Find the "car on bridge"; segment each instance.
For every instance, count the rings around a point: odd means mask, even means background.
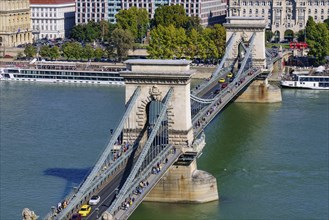
[[[229,78],[232,78],[233,76],[233,72],[232,74],[231,72],[227,74],[228,79]]]
[[[100,196],[99,195],[95,195],[91,197],[88,203],[90,204],[88,205],[97,205],[100,201]]]
[[[214,94],[219,94],[220,93],[220,89],[216,89],[214,92]]]
[[[217,81],[220,83],[224,83],[225,82],[225,78],[221,78]]]
[[[82,216],[86,216],[90,214],[91,210],[91,206],[87,204],[83,205],[82,206],[78,213]]]

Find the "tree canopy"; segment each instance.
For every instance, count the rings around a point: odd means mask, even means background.
[[[189,20],[188,16],[187,16],[183,6],[181,5],[169,5],[171,6],[164,5],[166,6],[161,6],[156,9],[155,12],[153,21],[153,25],[156,27],[160,25],[166,27],[172,25],[177,28],[181,27],[185,27]]]
[[[212,27],[206,28],[200,32],[194,29],[188,32],[184,28],[180,27],[178,28],[173,25],[165,26],[159,25],[151,31],[151,40],[147,50],[151,58],[157,58],[166,59],[179,58],[186,57],[192,59],[197,58],[206,59],[210,59],[215,60],[219,58],[223,55],[225,51],[226,39],[226,34],[225,30],[223,26],[217,24]]]
[[[130,31],[128,30],[124,30],[120,28],[116,28],[112,33],[112,35],[110,39],[110,49],[114,49],[112,50],[115,51],[119,61],[121,61],[128,56],[128,51],[133,48],[134,42],[134,38]]]
[[[147,10],[143,8],[132,7],[126,10],[120,10],[118,14],[115,15],[117,23],[117,27],[122,29],[125,30],[129,30],[130,32],[133,36],[136,42],[142,42],[143,37],[145,37],[148,30],[149,22],[148,14]]]
[[[325,63],[325,58],[329,53],[329,31],[326,24],[324,23],[315,23],[312,17],[309,17],[309,18],[306,25],[306,41],[308,45],[310,50],[308,54],[309,55],[314,56],[316,59],[316,64],[321,64]]]

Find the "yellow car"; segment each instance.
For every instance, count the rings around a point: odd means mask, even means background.
[[[224,80],[226,79],[222,78],[217,81],[220,83],[224,83],[226,81]]]
[[[232,78],[233,76],[233,74],[232,73],[228,73],[227,76],[228,78]]]
[[[82,216],[88,216],[86,215],[90,214],[91,210],[91,206],[86,204],[87,205],[83,205],[78,213]]]

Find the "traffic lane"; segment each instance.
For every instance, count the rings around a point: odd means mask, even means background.
[[[116,195],[117,188],[119,187],[120,183],[122,180],[124,172],[124,169],[123,169],[116,175],[112,181],[107,184],[106,185],[99,193],[98,195],[101,197],[101,200],[99,204],[95,206],[92,206],[92,210],[90,214],[86,217],[83,219],[89,220],[93,220],[97,219],[97,214],[96,209],[97,207],[99,209],[98,214],[99,216],[103,215],[101,214],[106,211],[110,206]]]

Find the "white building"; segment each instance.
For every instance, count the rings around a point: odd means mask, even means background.
[[[31,13],[32,27],[33,32],[35,33],[39,32],[39,38],[46,38],[51,39],[68,37],[71,30],[75,24],[75,0],[30,0]]]
[[[291,30],[295,33],[305,28],[309,16],[313,17],[315,22],[323,22],[324,20],[329,18],[329,0],[229,0],[229,5],[228,16],[255,17],[264,17],[268,25],[267,28],[272,30],[273,33],[281,40],[283,40],[286,30]]]
[[[153,18],[156,8],[162,5],[182,5],[184,8],[188,16],[195,16],[201,18],[201,24],[204,26],[210,25],[218,23],[224,23],[227,11],[227,0],[92,0],[76,0],[76,24],[85,23],[91,20],[96,22],[102,20],[107,20],[112,23],[116,22],[115,16],[120,10],[124,9],[128,9],[132,7],[142,8],[146,9],[149,14],[149,18]]]

